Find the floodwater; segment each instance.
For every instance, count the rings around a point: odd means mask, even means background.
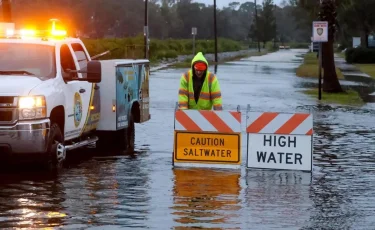
[[[130,156],[115,153],[87,154],[85,158],[69,161],[66,169],[58,175],[48,175],[44,172],[4,172],[0,179],[0,228],[60,227],[75,229],[97,228],[122,229],[150,228],[155,229],[191,229],[195,227],[205,229],[375,229],[375,105],[370,103],[362,107],[349,107],[320,105],[313,99],[299,92],[305,80],[295,77],[294,70],[301,60],[297,57],[301,51],[290,50],[242,60],[218,66],[217,75],[221,84],[225,110],[236,110],[239,104],[244,120],[248,103],[253,111],[304,111],[314,108],[314,164],[312,174],[294,171],[244,169],[247,155],[243,154],[243,164],[241,170],[185,169],[172,169],[173,130],[173,115],[182,69],[153,72],[151,79],[151,110],[152,118],[149,122],[136,126],[136,153]],[[243,124],[242,152],[246,153],[246,132]]]

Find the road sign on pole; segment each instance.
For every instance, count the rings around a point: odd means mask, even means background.
[[[197,28],[196,27],[192,27],[192,31],[193,41],[193,57],[195,54],[195,37],[197,34]]]
[[[313,42],[328,42],[328,22],[326,21],[314,21],[313,24]]]
[[[314,21],[313,24],[312,29],[313,27],[313,34],[312,41],[314,42],[318,42],[319,44],[319,95],[318,97],[320,101],[321,99],[321,91],[322,86],[321,82],[322,78],[322,43],[324,42],[328,42],[328,22],[326,21]]]

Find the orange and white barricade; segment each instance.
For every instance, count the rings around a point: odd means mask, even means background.
[[[240,168],[241,164],[241,111],[235,111],[179,110],[175,109],[174,139],[173,166],[192,167],[232,168]]]
[[[279,169],[283,169],[307,171],[312,171],[313,161],[313,113],[290,113],[268,112],[251,112],[248,105],[247,112],[246,130],[247,136],[247,160],[246,164],[248,168]]]

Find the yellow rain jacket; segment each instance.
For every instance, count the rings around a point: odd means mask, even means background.
[[[196,61],[202,61],[206,63],[208,68],[208,63],[206,59],[200,51],[193,59],[191,63],[191,69],[182,75],[180,80],[180,84],[178,100],[179,109],[207,110],[212,110],[212,106],[214,110],[222,110],[222,101],[220,85],[216,76],[207,69],[204,81],[202,87],[199,98],[197,104],[194,97],[193,80],[193,67]]]

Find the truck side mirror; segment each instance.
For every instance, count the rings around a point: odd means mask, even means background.
[[[87,71],[86,80],[91,83],[97,83],[101,82],[101,71],[102,73],[101,65],[100,61],[95,61],[95,60],[93,61],[89,61],[87,64]]]

